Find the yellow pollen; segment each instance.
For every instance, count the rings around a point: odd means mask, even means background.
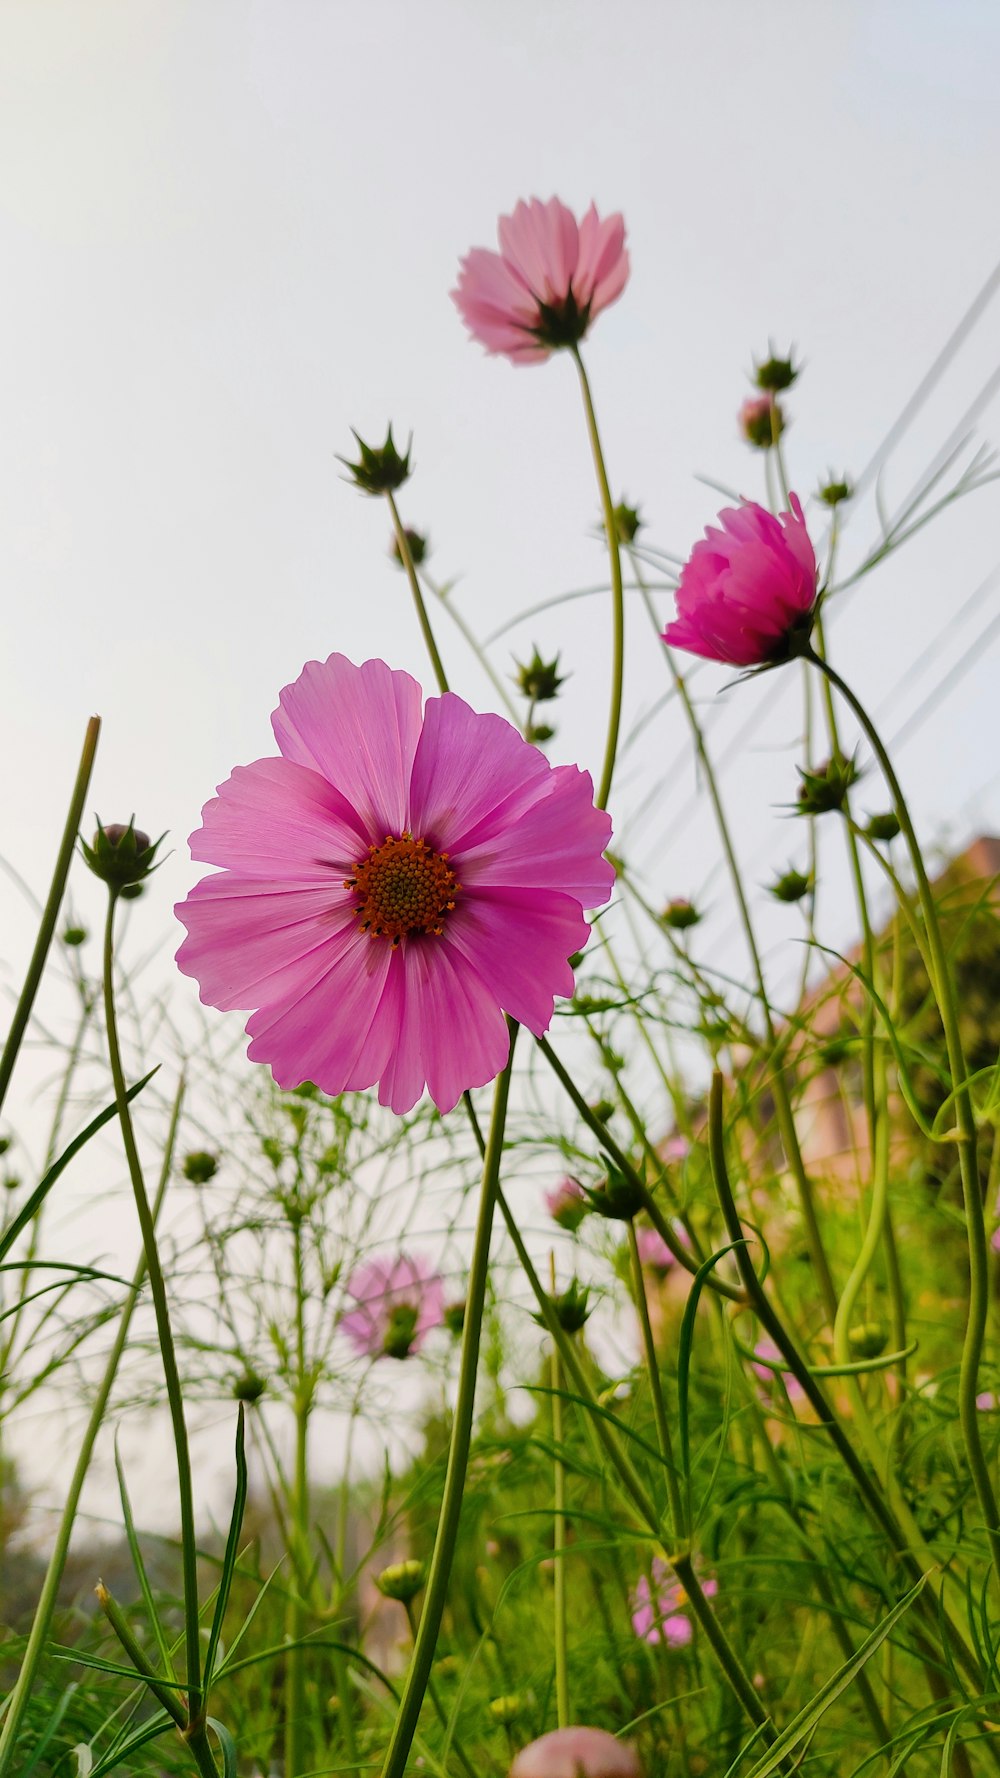
[[[343,885],[359,897],[357,912],[362,930],[377,938],[387,938],[396,948],[402,938],[417,933],[441,936],[446,915],[455,907],[455,898],[461,887],[448,863],[448,853],[437,853],[405,831],[400,837],[387,836],[380,846],[373,845]]]

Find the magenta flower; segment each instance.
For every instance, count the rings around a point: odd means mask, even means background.
[[[509,1778],[642,1778],[642,1769],[635,1749],[604,1730],[579,1724],[545,1734],[520,1751],[510,1767]]]
[[[485,1084],[504,1067],[510,1046],[504,1012],[542,1036],[552,1017],[555,994],[571,995],[575,978],[567,960],[590,937],[583,911],[608,899],[615,873],[601,854],[612,833],[607,815],[594,809],[591,779],[573,766],[554,767],[499,716],[476,713],[453,693],[422,702],[416,681],[376,660],[359,667],[334,654],[324,663],[310,662],[283,692],[271,721],[281,756],[238,767],[203,810],[203,825],[190,839],[194,858],[223,868],[202,880],[176,911],[190,934],[176,955],[180,969],[199,980],[201,1001],[224,1010],[251,1009],[249,1058],[268,1063],[282,1089],[310,1081],[331,1095],[379,1086],[379,1100],[401,1114],[414,1106],[426,1084],[440,1111],[449,1111],[465,1089]]]
[[[668,1564],[660,1558],[653,1558],[652,1565],[653,1588],[647,1575],[640,1577],[630,1597],[633,1630],[637,1636],[652,1644],[664,1643],[668,1648],[679,1648],[691,1642],[694,1628],[687,1612],[687,1596]],[[710,1578],[702,1583],[702,1590],[706,1596],[712,1597],[718,1590],[718,1582]]]
[[[558,348],[573,345],[586,335],[591,321],[622,294],[629,272],[623,217],[617,213],[602,221],[592,205],[579,225],[572,212],[555,197],[546,204],[537,199],[517,204],[512,215],[498,219],[499,252],[475,247],[462,259],[457,288],[450,293],[469,331],[490,353],[505,355],[517,364],[542,361]]]
[[[663,1238],[656,1229],[643,1226],[636,1229],[636,1241],[641,1265],[646,1269],[662,1275],[666,1274],[676,1263],[674,1255]],[[686,1242],[686,1235],[678,1229],[679,1238]]]
[[[720,530],[712,526],[694,547],[682,571],[676,597],[678,615],[662,636],[666,643],[704,657],[742,667],[780,662],[799,650],[810,634],[817,589],[817,562],[797,495],[789,495],[791,511],[775,516],[751,501],[719,513]]]
[[[347,1281],[347,1290],[357,1306],[343,1315],[339,1325],[358,1354],[374,1359],[384,1355],[400,1360],[420,1350],[428,1332],[442,1324],[444,1317],[444,1286],[441,1278],[423,1257],[400,1256],[393,1260],[375,1258],[359,1266]]]
[[[545,1194],[546,1207],[550,1217],[561,1227],[573,1233],[580,1225],[589,1210],[589,1200],[583,1186],[573,1176],[567,1176],[552,1190]]]

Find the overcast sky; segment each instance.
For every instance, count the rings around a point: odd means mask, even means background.
[[[176,846],[142,909],[142,945],[163,942],[157,982],[171,981],[172,903],[195,880],[184,840],[231,765],[269,753],[276,694],[310,656],[381,654],[430,683],[402,579],[388,561],[385,512],[346,486],[335,458],[360,433],[414,435],[415,476],[401,497],[405,519],[431,532],[434,566],[480,635],[555,594],[602,581],[596,496],[571,362],[516,369],[471,345],[447,296],[463,251],[494,243],[496,215],[530,194],[625,212],[633,274],[623,300],[601,318],[586,348],[614,489],[641,504],[650,541],[683,555],[721,502],[696,473],[759,496],[762,466],[737,437],[735,419],[754,354],[793,343],[806,368],[788,403],[791,483],[807,496],[828,470],[862,472],[997,261],[999,11],[985,0],[643,1],[408,1],[4,0],[0,7],[0,627],[4,666],[3,853],[38,891],[44,889],[89,713],[105,720],[91,801],[105,820],[135,818]],[[998,638],[973,646],[998,607],[993,590],[956,626],[948,622],[1000,560],[995,487],[956,507],[830,615],[834,655],[892,734],[967,650],[972,661],[931,717],[910,731],[898,763],[924,833],[956,843],[1000,823],[996,714]],[[621,773],[615,825],[658,894],[706,895],[705,947],[742,969],[710,816],[698,798],[681,720],[672,707],[654,720]],[[742,856],[755,886],[805,849],[777,806],[793,800],[800,691],[795,671],[717,695],[728,676],[709,667],[699,679],[720,751],[756,711],[758,726],[724,771]],[[551,755],[599,768],[607,692],[608,610],[600,596],[530,619],[496,646],[500,671],[537,641],[572,672]],[[1000,363],[1000,298],[996,299],[883,467],[883,498],[894,512]],[[627,695],[632,718],[663,694],[664,662],[637,612],[629,644]],[[0,879],[0,984],[19,982],[32,933],[22,896]],[[439,638],[455,688],[487,707],[490,687],[443,618]],[[858,559],[877,533],[873,486],[851,515],[843,561]],[[823,936],[845,942],[853,922],[833,857]],[[790,915],[762,911],[774,969]],[[97,921],[97,886],[77,881],[76,903]],[[987,440],[997,432],[997,402],[986,402],[975,423]],[[176,981],[178,1017],[196,991]]]

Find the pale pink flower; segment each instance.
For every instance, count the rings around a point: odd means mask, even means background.
[[[665,1160],[680,1164],[686,1159],[690,1151],[691,1145],[688,1139],[682,1134],[675,1134],[666,1140],[661,1149],[662,1156]]]
[[[475,247],[462,259],[457,287],[450,293],[469,331],[490,353],[505,355],[517,364],[541,361],[558,348],[573,345],[585,335],[592,320],[622,294],[629,272],[623,217],[616,213],[602,221],[592,204],[581,222],[555,197],[546,204],[537,199],[517,204],[512,215],[498,219],[499,252]]]
[[[674,1255],[663,1238],[656,1229],[644,1226],[636,1229],[636,1241],[641,1265],[647,1269],[663,1275],[672,1268],[676,1262]],[[679,1239],[686,1240],[685,1236],[678,1230]]]
[[[540,1037],[551,1022],[555,994],[571,995],[575,981],[568,960],[590,937],[583,911],[608,899],[615,873],[602,854],[612,833],[607,815],[594,809],[591,778],[571,765],[554,768],[500,716],[476,713],[454,693],[428,699],[422,715],[418,683],[376,659],[359,667],[334,654],[324,663],[310,662],[283,692],[271,721],[281,756],[238,767],[203,810],[203,826],[190,838],[194,858],[223,868],[202,880],[176,910],[190,933],[176,957],[182,970],[199,980],[201,1001],[224,1010],[251,1008],[249,1057],[269,1064],[281,1088],[310,1081],[331,1095],[379,1086],[379,1100],[400,1114],[412,1108],[426,1085],[440,1111],[449,1111],[466,1089],[487,1083],[504,1067],[510,1047],[505,1012]]]
[[[993,1411],[997,1406],[998,1399],[995,1393],[991,1391],[986,1391],[977,1394],[976,1401],[976,1406],[979,1411]]]
[[[402,1359],[420,1350],[428,1332],[444,1322],[444,1284],[423,1256],[400,1256],[393,1260],[375,1257],[359,1266],[347,1281],[346,1290],[357,1306],[342,1315],[340,1327],[359,1354],[373,1358],[384,1356]]]
[[[773,1361],[772,1365],[751,1362],[750,1368],[757,1377],[767,1385],[768,1391],[772,1393],[779,1388],[779,1379],[784,1386],[789,1402],[794,1405],[805,1400],[802,1386],[793,1375],[782,1370],[773,1369],[773,1365],[782,1363],[782,1356],[775,1342],[767,1336],[757,1343],[754,1350],[759,1358]]]
[[[586,1215],[589,1207],[587,1195],[579,1181],[568,1175],[552,1190],[545,1194],[546,1208],[551,1218],[561,1227],[571,1232],[576,1230]]]
[[[692,1640],[693,1628],[687,1608],[687,1596],[668,1564],[660,1558],[653,1558],[652,1565],[653,1588],[647,1575],[641,1575],[630,1597],[633,1630],[637,1636],[652,1644],[664,1643],[670,1649],[685,1646]],[[710,1578],[701,1583],[703,1593],[710,1598],[718,1591],[718,1582]]]
[[[678,617],[665,630],[663,641],[703,657],[743,667],[772,663],[787,659],[810,633],[817,589],[817,562],[797,495],[789,495],[791,510],[776,516],[751,501],[719,513],[720,529],[712,526],[695,546],[681,574],[676,599]]]
[[[585,1726],[573,1726],[548,1732],[518,1752],[510,1768],[509,1778],[642,1778],[642,1769],[635,1749],[604,1730]]]

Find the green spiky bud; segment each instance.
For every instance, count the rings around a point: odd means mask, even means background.
[[[643,525],[638,509],[631,507],[624,501],[613,508],[613,517],[616,534],[620,543],[627,546],[633,542]]]
[[[565,680],[558,672],[559,656],[550,662],[543,662],[536,646],[530,661],[525,665],[518,663],[515,681],[525,697],[537,703],[554,699]]]
[[[551,725],[543,724],[529,726],[525,738],[534,745],[542,745],[553,739],[556,731]]]
[[[818,489],[818,498],[831,509],[853,498],[854,486],[845,475],[839,479],[831,477],[829,481]]]
[[[127,825],[116,823],[98,826],[90,846],[81,838],[80,844],[85,860],[92,871],[107,884],[112,893],[117,895],[139,887],[154,867],[155,854],[163,838],[151,844],[147,833],[134,827],[134,820]]]
[[[407,480],[411,472],[410,453],[412,446],[412,435],[409,439],[405,456],[401,456],[394,445],[391,424],[387,430],[386,443],[381,447],[371,447],[363,441],[357,431],[351,428],[360,451],[360,459],[355,463],[343,457],[336,459],[344,464],[358,489],[368,495],[376,496],[394,492]]]
[[[464,1298],[445,1305],[443,1312],[443,1323],[448,1332],[456,1338],[460,1337],[464,1329],[466,1313],[466,1302]]]
[[[779,875],[770,886],[770,893],[778,900],[785,903],[794,903],[800,901],[812,890],[813,880],[811,876],[793,868]]]
[[[885,1349],[888,1339],[888,1332],[884,1325],[872,1321],[851,1328],[848,1332],[848,1341],[853,1356],[857,1359],[877,1358]]]
[[[786,358],[780,358],[772,354],[763,361],[755,361],[754,372],[754,381],[759,389],[773,393],[778,393],[790,387],[796,380],[800,369],[793,363],[791,354]]]
[[[386,1329],[382,1344],[383,1353],[387,1356],[401,1361],[409,1356],[417,1333],[418,1309],[416,1305],[404,1302],[393,1305],[388,1314]]]
[[[750,397],[741,404],[738,417],[740,430],[746,442],[758,450],[770,449],[785,429],[785,418],[780,405],[770,393]]]
[[[575,1334],[581,1330],[592,1312],[589,1306],[589,1286],[581,1286],[575,1277],[564,1292],[551,1298],[551,1302],[562,1331],[568,1334]],[[545,1325],[544,1317],[540,1314],[534,1314],[533,1319],[541,1326]]]
[[[414,566],[420,566],[429,552],[429,540],[427,536],[409,527],[404,527],[404,535],[409,554]],[[395,536],[391,539],[390,556],[400,568],[405,567],[404,558],[398,540]]]
[[[184,1158],[182,1165],[183,1176],[191,1183],[197,1185],[204,1185],[214,1177],[219,1168],[219,1157],[208,1151],[190,1151]]]
[[[813,771],[798,767],[802,782],[798,791],[797,812],[804,815],[816,815],[843,810],[849,789],[856,783],[860,775],[853,757],[835,756]]]
[[[247,1371],[235,1380],[232,1386],[232,1396],[237,1401],[249,1405],[253,1405],[259,1401],[265,1392],[267,1387],[266,1380],[254,1371]]]
[[[667,903],[660,916],[662,923],[667,927],[674,930],[685,930],[698,924],[703,917],[687,898],[674,898]]]
[[[865,830],[868,838],[874,842],[888,843],[895,839],[900,833],[900,823],[895,813],[891,811],[887,812],[873,815],[869,818]]]
[[[592,1209],[607,1219],[627,1222],[632,1220],[643,1206],[643,1194],[636,1184],[612,1166],[603,1181],[596,1189],[586,1191]]]

